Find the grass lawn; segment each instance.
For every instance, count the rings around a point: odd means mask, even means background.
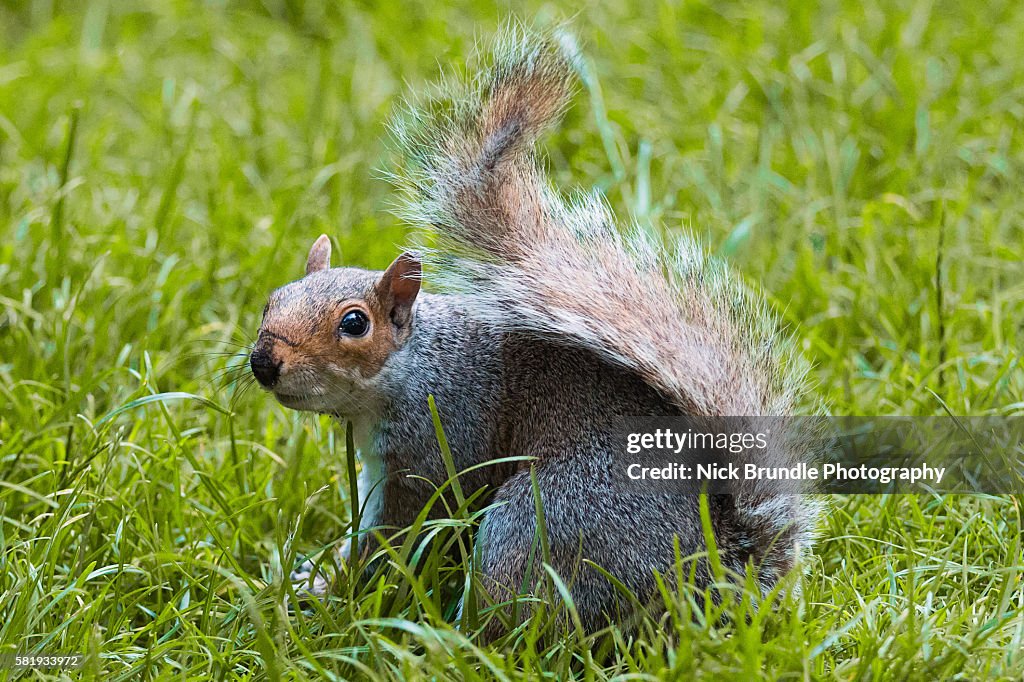
[[[1024,414],[1024,59],[1024,2],[870,1],[626,2],[570,4],[305,3],[300,0],[153,2],[25,0],[0,7],[0,651],[83,653],[86,677],[109,679],[523,678],[644,679],[1020,679],[1024,674],[1024,600],[1021,499],[1005,496],[856,496],[834,499],[796,590],[755,607],[741,590],[702,611],[683,593],[666,595],[668,616],[643,623],[635,642],[571,635],[548,644],[535,641],[542,616],[501,648],[481,648],[452,624],[451,568],[428,551],[414,577],[396,554],[394,571],[367,586],[344,580],[336,601],[292,616],[281,604],[294,560],[333,543],[347,531],[349,466],[343,427],[286,410],[247,385],[242,366],[268,291],[299,276],[311,240],[329,232],[346,264],[382,268],[397,254],[408,230],[388,212],[386,121],[403,94],[424,88],[442,65],[462,64],[477,39],[490,37],[511,13],[541,23],[569,16],[587,51],[590,77],[561,129],[546,141],[548,163],[561,186],[601,187],[619,213],[670,231],[691,230],[753,283],[760,283],[802,339],[817,388],[835,415]],[[465,541],[459,519],[437,537]]]

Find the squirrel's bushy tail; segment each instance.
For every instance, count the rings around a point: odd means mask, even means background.
[[[395,179],[405,195],[403,217],[435,231],[438,242],[428,255],[432,280],[448,290],[470,294],[472,315],[509,332],[539,335],[590,350],[610,362],[628,368],[678,406],[683,414],[697,416],[771,416],[792,414],[804,380],[804,366],[768,308],[716,260],[708,257],[691,237],[681,236],[668,248],[661,247],[639,227],[619,231],[604,200],[594,192],[563,198],[551,188],[535,156],[534,142],[561,116],[575,88],[577,56],[571,40],[510,30],[499,40],[490,64],[474,80],[442,83],[439,95],[409,107],[393,128],[406,165]],[[761,499],[754,489],[746,509],[761,536],[782,532],[782,524],[799,520],[776,499]]]
[[[583,346],[634,371],[690,415],[788,415],[803,376],[791,358],[791,342],[778,334],[775,317],[719,262],[706,256],[692,238],[680,237],[671,249],[660,248],[639,228],[620,231],[601,196],[582,193],[564,200],[551,189],[535,157],[534,142],[560,117],[574,89],[574,53],[567,40],[512,31],[498,42],[491,67],[469,83],[442,83],[442,95],[411,106],[392,128],[407,163],[395,180],[405,193],[404,218],[435,230],[439,241],[431,256],[438,268],[431,278],[449,289],[473,293],[476,314],[501,327],[550,336]]]

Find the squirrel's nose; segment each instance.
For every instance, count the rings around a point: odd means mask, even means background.
[[[280,372],[281,362],[275,362],[272,356],[268,351],[261,349],[255,349],[250,356],[250,365],[253,375],[262,386],[267,387],[271,387],[278,379]]]

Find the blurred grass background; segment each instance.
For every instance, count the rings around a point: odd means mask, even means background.
[[[296,552],[313,551],[345,533],[347,474],[336,426],[280,409],[255,391],[241,392],[224,369],[241,364],[268,291],[300,275],[307,247],[321,231],[332,235],[346,264],[381,268],[397,253],[406,231],[388,212],[386,121],[402,94],[422,89],[444,67],[458,65],[512,15],[540,25],[569,18],[589,57],[588,81],[562,127],[546,144],[548,163],[560,186],[601,187],[620,215],[668,230],[691,230],[769,295],[804,341],[819,391],[836,414],[1022,414],[1024,377],[1018,360],[1024,314],[1024,145],[1024,5],[996,0],[970,6],[940,1],[719,2],[446,4],[273,2],[0,2],[0,589],[2,651],[90,652],[91,672],[113,676],[276,677],[442,674],[454,660],[461,675],[581,674],[582,646],[565,642],[539,653],[517,644],[508,656],[476,650],[411,595],[384,587],[342,613],[323,611],[296,626],[279,607],[280,582]],[[679,619],[588,672],[599,679],[638,670],[657,675],[836,677],[1018,679],[1024,672],[1019,500],[972,498],[836,498],[801,594],[747,622]]]

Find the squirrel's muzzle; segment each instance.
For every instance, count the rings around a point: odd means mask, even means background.
[[[262,386],[269,388],[273,386],[278,380],[280,374],[281,362],[275,360],[269,349],[263,346],[258,345],[251,353],[249,362],[253,375]]]

